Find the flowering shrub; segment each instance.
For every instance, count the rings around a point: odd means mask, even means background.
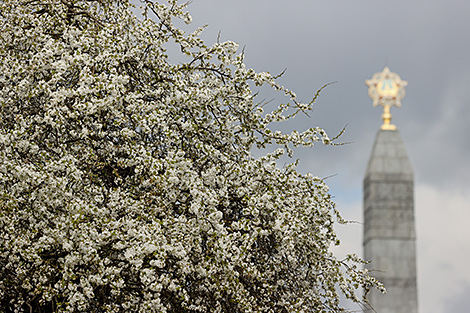
[[[126,0],[5,0],[0,3],[0,230],[0,304],[3,312],[309,312],[340,311],[339,293],[357,302],[356,289],[376,285],[354,256],[339,261],[329,252],[330,245],[339,243],[333,228],[335,216],[340,219],[331,200],[327,187],[321,179],[297,173],[295,163],[279,168],[275,163],[285,152],[292,156],[294,146],[312,146],[314,142],[332,143],[320,127],[290,134],[271,130],[270,124],[293,118],[297,113],[310,110],[313,103],[299,103],[294,93],[277,84],[273,76],[246,68],[236,43],[228,41],[208,46],[200,39],[201,27],[188,35],[174,25],[175,18],[191,22],[184,5],[172,0],[165,4],[143,0],[143,18],[136,18]],[[287,96],[288,102],[269,112],[264,112],[252,89],[266,84]],[[172,64],[164,48],[172,43],[178,45],[188,62]],[[249,151],[262,148],[277,146],[275,151],[255,159]]]

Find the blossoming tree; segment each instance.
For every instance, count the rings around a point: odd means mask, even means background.
[[[376,285],[354,256],[338,261],[329,250],[330,245],[340,243],[333,230],[334,219],[339,218],[324,181],[311,175],[298,174],[295,162],[279,169],[275,163],[285,152],[292,156],[294,146],[312,146],[314,142],[332,143],[320,127],[290,134],[271,130],[270,124],[293,118],[297,113],[310,110],[313,102],[306,104],[297,101],[295,94],[279,85],[269,73],[258,73],[246,67],[236,44],[229,41],[207,46],[199,37],[202,27],[187,35],[173,23],[177,19],[192,21],[185,5],[173,0],[166,3],[144,0],[142,18],[135,17],[127,0],[5,0],[0,2],[0,303],[3,312],[340,312],[339,294],[358,302],[357,289]],[[268,85],[287,96],[287,103],[265,113],[253,91],[259,85]],[[178,45],[187,62],[171,62],[165,49],[169,45]],[[256,159],[250,152],[255,147],[262,150],[268,146],[277,148]]]

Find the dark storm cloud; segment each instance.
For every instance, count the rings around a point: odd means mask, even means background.
[[[469,126],[463,119],[470,118],[467,105],[462,105],[464,95],[451,95],[455,84],[465,87],[469,82],[470,58],[470,41],[465,39],[470,28],[466,15],[470,10],[470,4],[466,2],[426,1],[297,1],[293,2],[277,1],[225,1],[197,0],[190,7],[196,24],[210,24],[204,38],[214,41],[220,30],[223,38],[233,40],[246,47],[246,61],[248,65],[260,71],[268,70],[275,74],[289,68],[281,82],[289,88],[294,89],[301,99],[308,100],[319,87],[328,82],[338,81],[323,91],[311,119],[303,119],[295,124],[305,127],[319,125],[334,134],[348,123],[348,130],[342,140],[355,142],[351,146],[331,149],[303,150],[297,155],[307,163],[301,170],[312,170],[308,164],[322,163],[323,175],[343,173],[347,179],[362,175],[375,133],[380,123],[380,108],[373,108],[364,81],[387,65],[409,83],[402,109],[392,109],[393,121],[399,126],[417,172],[445,174],[434,169],[446,164],[446,155],[442,152],[436,161],[427,154],[439,146],[458,154],[469,154]],[[429,184],[439,183],[434,175],[416,175]],[[448,173],[460,165],[455,158],[450,158],[455,162],[446,165]],[[443,123],[448,124],[448,128],[438,132],[434,129]],[[444,112],[456,112],[458,116],[450,117]]]

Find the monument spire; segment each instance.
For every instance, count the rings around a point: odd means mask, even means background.
[[[373,290],[369,296],[371,308],[368,312],[389,313],[417,313],[416,252],[415,242],[416,238],[414,222],[414,184],[413,171],[404,145],[397,127],[391,124],[390,106],[401,107],[401,100],[405,94],[404,88],[408,83],[401,80],[397,74],[391,72],[387,66],[383,71],[373,75],[372,79],[366,81],[374,106],[381,104],[384,108],[383,119],[384,123],[377,134],[364,179],[364,235],[363,239],[364,259],[371,261],[367,266],[372,271],[372,275],[382,282],[387,290],[385,295]]]

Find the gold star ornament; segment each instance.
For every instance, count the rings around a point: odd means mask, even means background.
[[[395,130],[397,126],[390,124],[391,118],[390,107],[392,106],[401,107],[401,100],[405,95],[405,91],[404,87],[408,85],[407,81],[403,81],[398,74],[391,72],[389,68],[385,67],[382,72],[375,73],[371,79],[364,81],[369,88],[368,92],[370,97],[373,99],[373,107],[380,105],[384,107],[384,112],[382,116],[384,123],[381,128],[385,130]]]

